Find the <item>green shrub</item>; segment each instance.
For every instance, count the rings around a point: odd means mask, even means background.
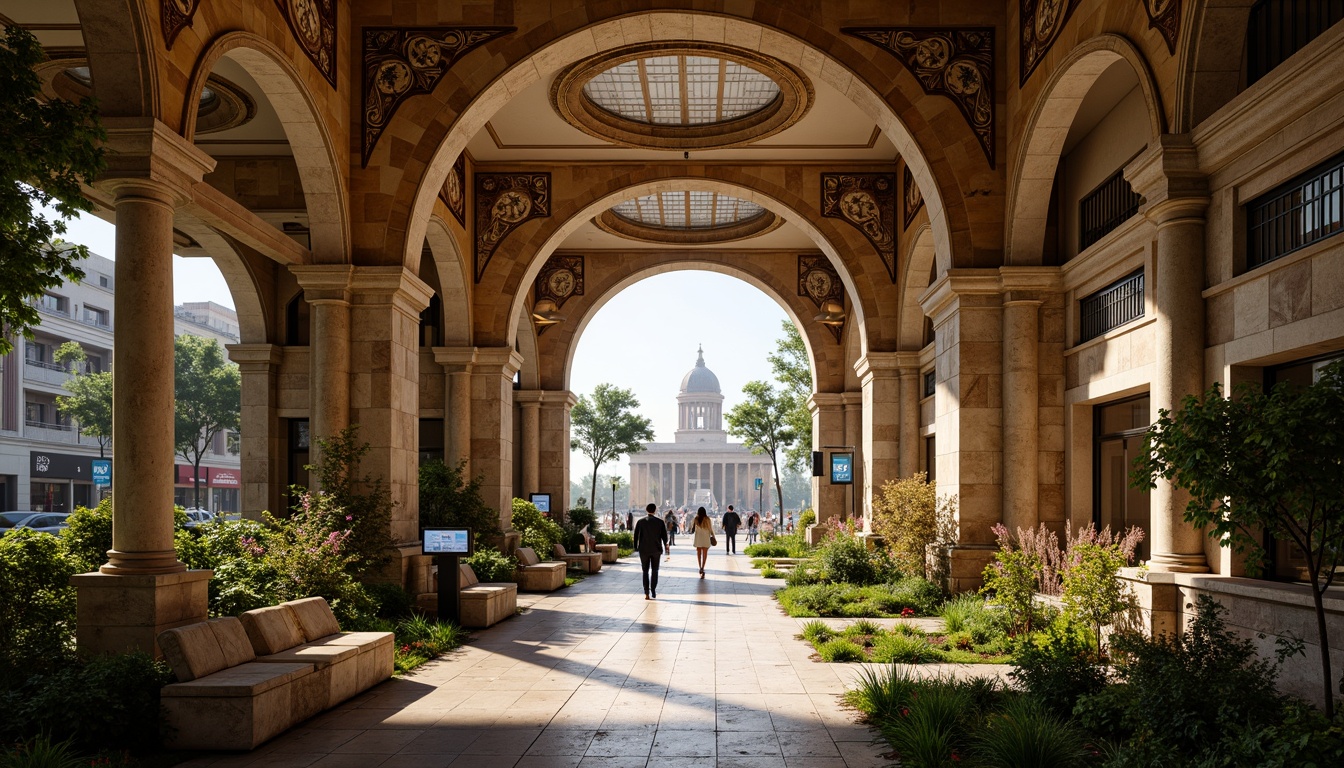
[[[944,621],[944,627],[947,632],[952,633],[970,630],[970,626],[985,612],[985,600],[974,593],[964,593],[955,596],[944,603],[939,609],[938,614]]]
[[[484,476],[478,476],[469,480],[465,477],[465,460],[451,467],[439,461],[428,461],[419,467],[419,511],[421,527],[470,527],[478,545],[492,540],[499,535],[499,513],[486,504],[479,491]]]
[[[785,543],[777,541],[752,544],[744,548],[744,554],[753,558],[786,558],[790,556],[788,548]]]
[[[890,613],[899,614],[904,606],[913,609],[918,616],[934,615],[943,599],[943,592],[940,586],[919,576],[908,576],[884,587],[890,598],[889,605],[895,608]]]
[[[478,547],[474,555],[461,561],[471,567],[478,580],[482,582],[514,582],[517,560],[511,555],[505,555],[493,547]]]
[[[585,507],[576,507],[567,513],[567,522],[572,525],[575,529],[581,530],[584,526],[589,526],[589,533],[595,533],[599,527],[597,524],[597,517],[594,511]]]
[[[1105,545],[1083,541],[1073,548],[1072,559],[1063,565],[1062,598],[1067,612],[1076,619],[1089,623],[1094,631],[1094,642],[1099,655],[1101,650],[1101,632],[1103,627],[1112,623],[1122,612],[1131,607],[1133,600],[1125,585],[1118,577],[1120,569],[1129,561],[1119,544]]]
[[[972,698],[963,687],[952,685],[922,685],[905,705],[905,715],[890,721],[884,731],[901,757],[902,764],[919,768],[943,768],[961,760],[960,752],[968,722],[975,711]]]
[[[874,532],[882,536],[897,568],[904,573],[931,576],[927,571],[927,546],[955,540],[956,496],[938,498],[935,484],[927,481],[926,474],[921,472],[905,478],[884,483],[872,500],[873,514],[872,521]]]
[[[847,703],[864,714],[867,721],[881,726],[901,716],[901,711],[920,687],[920,682],[914,679],[908,669],[890,665],[880,668],[866,668],[859,673],[857,686],[845,693],[844,698]]]
[[[112,501],[110,497],[103,500],[94,508],[76,507],[67,519],[68,527],[61,531],[60,536],[78,572],[92,572],[107,561],[107,553],[112,547]]]
[[[935,651],[926,638],[919,636],[910,636],[898,633],[891,633],[881,637],[874,643],[872,660],[876,662],[915,664],[934,661],[938,658]]]
[[[356,578],[376,571],[390,561],[390,552],[394,543],[390,535],[392,510],[395,505],[384,478],[359,474],[360,462],[370,449],[369,443],[358,442],[358,425],[350,425],[334,436],[316,436],[320,458],[319,463],[305,467],[317,477],[320,493],[299,494],[299,506],[321,495],[329,500],[324,510],[338,517],[324,523],[327,531],[348,530],[342,547],[349,557],[344,566],[345,570]],[[296,507],[294,511],[312,514],[307,508]]]
[[[399,584],[387,582],[377,582],[363,585],[373,605],[372,612],[378,617],[388,619],[398,619],[410,615],[414,606],[415,597]]]
[[[841,527],[828,534],[819,547],[816,558],[825,579],[830,582],[866,585],[880,582],[883,578],[874,561],[874,555],[868,548],[866,543],[850,525],[842,524]]]
[[[807,509],[801,512],[797,529],[799,533],[806,530],[808,526],[815,524],[817,519],[815,511],[811,509]]]
[[[75,748],[72,740],[54,741],[46,734],[41,734],[35,737],[0,751],[0,768],[82,768],[86,765],[97,764],[88,762]]]
[[[767,562],[761,569],[760,574],[763,578],[776,579],[782,579],[786,577],[785,572],[778,569],[771,563]]]
[[[617,532],[613,533],[598,531],[595,537],[598,543],[612,543],[617,544],[620,549],[633,551],[634,544],[632,532]]]
[[[852,637],[862,635],[878,635],[883,632],[882,628],[874,622],[864,619],[853,623],[846,627],[842,634],[848,637]]]
[[[396,647],[394,666],[397,672],[404,673],[430,660],[461,646],[469,636],[468,632],[455,624],[428,619],[419,615],[413,615],[397,623],[394,628]]]
[[[7,716],[0,718],[0,742],[9,742],[43,733],[56,738],[69,739],[82,748],[153,749],[159,742],[160,689],[174,679],[166,665],[143,653],[94,657],[84,662],[70,662],[55,671],[33,676],[20,688],[7,692],[3,704]]]
[[[974,740],[974,751],[986,768],[1018,768],[1022,766],[1048,766],[1052,768],[1073,768],[1084,765],[1088,754],[1082,737],[1069,723],[1053,714],[1034,698],[1011,698],[999,711],[988,715]]]
[[[847,639],[837,638],[826,642],[817,647],[817,651],[822,660],[826,662],[843,662],[862,661],[866,659],[863,647]]]
[[[1013,633],[1030,633],[1035,625],[1036,613],[1034,597],[1043,563],[1039,555],[1032,551],[1012,547],[1011,536],[1003,524],[996,524],[993,528],[998,538],[1000,548],[995,554],[995,559],[986,566],[983,572],[984,585],[981,591],[989,596],[991,602],[1004,608],[1011,618]]]
[[[821,576],[819,571],[815,566],[810,563],[798,563],[789,573],[786,578],[786,584],[790,587],[797,587],[817,584],[821,582]]]
[[[561,527],[548,517],[544,515],[530,502],[515,498],[512,502],[512,527],[522,535],[522,546],[531,548],[543,559],[550,559],[554,545],[562,542],[564,533]],[[633,546],[633,536],[630,544]]]
[[[1061,614],[1043,631],[1020,641],[1012,662],[1014,668],[1009,676],[1031,696],[1060,715],[1067,717],[1081,697],[1098,692],[1106,685],[1106,669],[1096,662],[1095,654],[1087,628]]]
[[[827,642],[835,636],[834,631],[824,622],[817,620],[806,622],[803,627],[801,637],[814,645]]]
[[[70,577],[79,570],[75,561],[67,556],[59,537],[27,529],[17,529],[0,536],[0,687],[16,685],[33,674],[54,670],[72,658],[75,623],[75,589],[69,583]]]

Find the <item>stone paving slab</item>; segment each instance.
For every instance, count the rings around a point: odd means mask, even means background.
[[[769,595],[783,583],[759,578],[746,556],[712,551],[705,579],[698,578],[692,548],[676,546],[671,561],[663,563],[657,600],[643,599],[638,563],[632,559],[612,564],[573,587],[533,599],[528,610],[489,629],[476,631],[469,645],[406,676],[390,680],[247,754],[202,756],[185,764],[194,768],[288,766],[322,768],[601,768],[874,768],[887,765],[878,736],[842,707],[838,696],[866,665],[821,664],[810,660],[811,648],[796,637],[801,622],[783,615]]]

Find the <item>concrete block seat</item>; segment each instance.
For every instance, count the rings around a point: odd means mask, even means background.
[[[469,565],[459,564],[460,573],[459,606],[462,627],[477,628],[486,628],[516,614],[518,584],[505,582],[491,583],[481,583]]]
[[[619,545],[615,544],[597,544],[592,548],[602,556],[602,562],[607,563],[614,563],[618,562],[619,554]]]
[[[167,749],[251,750],[325,707],[325,696],[313,663],[258,662],[242,624],[237,618],[223,618],[192,624],[159,633],[158,643],[179,682],[165,686],[160,695]]]
[[[578,567],[583,573],[590,574],[600,572],[604,558],[603,554],[599,552],[569,554],[563,545],[556,543],[553,547],[553,557],[564,562],[568,565]]]
[[[313,597],[247,612],[240,617],[259,661],[287,661],[293,658],[318,659],[330,658],[342,668],[333,671],[333,696],[346,691],[349,684],[344,671],[346,663],[354,674],[353,689],[344,698],[334,699],[332,706],[391,677],[394,669],[394,635],[387,632],[342,632],[338,622],[324,598]],[[358,652],[354,656],[347,652],[352,648]]]
[[[528,547],[520,547],[513,552],[519,564],[515,572],[515,579],[519,590],[527,592],[549,592],[563,587],[567,565],[563,562],[542,562],[533,549]]]

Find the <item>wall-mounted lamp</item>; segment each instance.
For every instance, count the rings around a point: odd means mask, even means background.
[[[813,318],[815,321],[824,325],[833,326],[840,326],[844,324],[846,317],[843,306],[838,302],[832,301],[827,301],[822,304],[822,312]]]
[[[544,326],[556,324],[565,320],[565,317],[559,313],[557,303],[553,300],[548,298],[544,298],[537,301],[532,311],[532,317],[536,324]]]

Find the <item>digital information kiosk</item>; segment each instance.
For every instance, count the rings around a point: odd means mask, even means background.
[[[460,583],[459,559],[474,554],[473,538],[471,528],[424,528],[423,533],[423,553],[429,555],[435,555],[438,568],[438,616],[440,621],[450,621],[460,626],[460,611],[459,607]]]

